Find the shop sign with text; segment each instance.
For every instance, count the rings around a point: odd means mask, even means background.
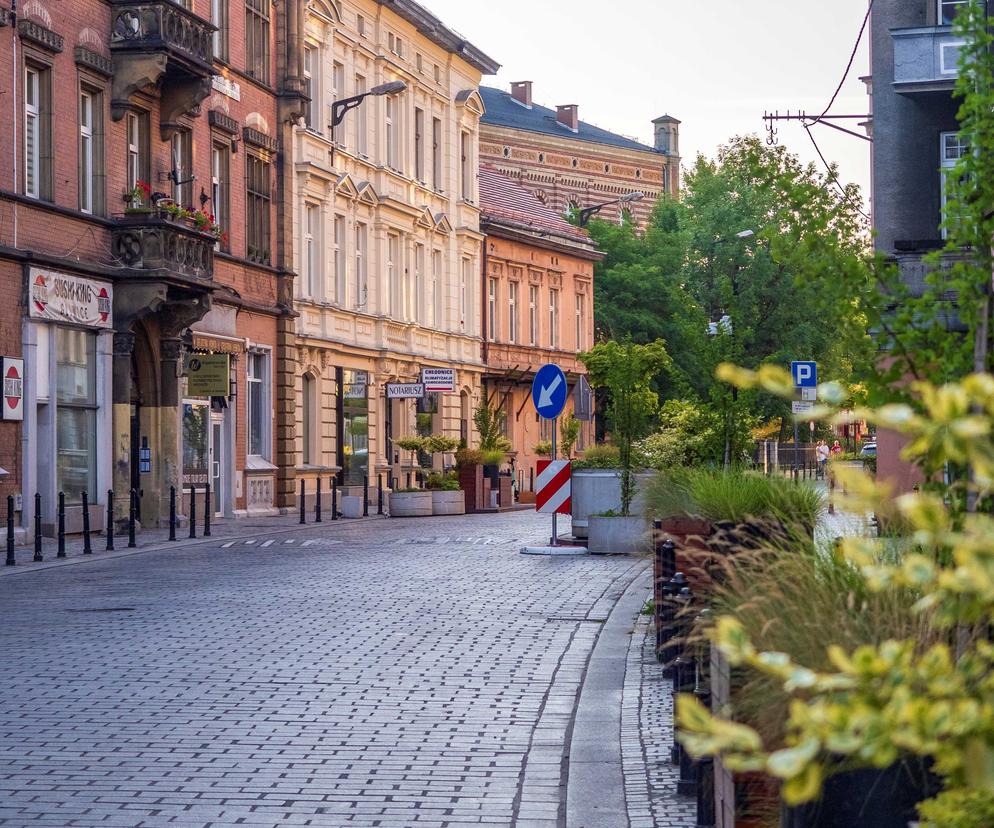
[[[388,399],[420,399],[424,397],[425,391],[425,386],[420,383],[388,383],[386,387]]]
[[[29,314],[33,318],[108,329],[112,327],[113,288],[111,284],[66,273],[38,268],[30,268],[30,291]]]
[[[439,392],[450,393],[455,391],[455,370],[442,368],[423,368],[421,378],[426,392]]]
[[[2,420],[9,421],[23,421],[24,364],[21,358],[1,357],[0,362],[0,372],[2,372],[3,382]]]
[[[192,353],[187,356],[187,392],[190,397],[228,397],[230,390],[229,354],[204,354]]]

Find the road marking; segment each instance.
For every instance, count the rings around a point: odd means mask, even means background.
[[[225,549],[230,548],[235,545],[236,541],[231,541],[229,542],[224,544],[220,547]]]
[[[249,540],[245,541],[245,544],[248,545],[253,545],[257,542],[253,539],[251,540]]]
[[[264,541],[261,545],[263,547],[268,547],[272,545],[275,541],[273,540],[266,540],[268,541]]]

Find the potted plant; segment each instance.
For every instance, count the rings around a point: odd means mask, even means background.
[[[152,212],[149,202],[151,195],[151,188],[149,184],[143,181],[139,180],[134,187],[124,192],[125,214],[148,214]]]
[[[430,472],[426,478],[425,489],[431,493],[432,501],[432,513],[437,516],[444,515],[461,515],[466,513],[465,497],[457,475],[453,472]]]
[[[398,438],[393,441],[395,446],[400,449],[411,453],[410,469],[418,467],[417,457],[416,456],[418,452],[424,450],[426,438],[419,436],[408,436],[406,437]]]
[[[539,457],[546,458],[551,457],[552,451],[552,446],[551,441],[545,440],[547,441],[541,441],[534,446],[533,449],[534,454]]]
[[[474,424],[480,438],[479,448],[483,453],[484,477],[489,478],[494,489],[498,487],[498,479],[501,465],[511,447],[510,441],[503,436],[504,414],[500,409],[491,408],[486,401],[481,401],[474,414]]]
[[[620,509],[615,510],[612,505],[605,504],[595,511],[599,516],[589,518],[588,547],[591,552],[629,552],[643,549],[647,544],[648,524],[645,515],[632,515],[632,504],[636,491],[632,444],[646,432],[650,419],[659,408],[658,395],[651,385],[658,375],[670,365],[670,359],[661,340],[643,345],[610,341],[601,343],[578,357],[587,366],[592,387],[606,389],[610,395],[607,411],[619,457]]]

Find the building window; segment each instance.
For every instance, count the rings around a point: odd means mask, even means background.
[[[315,465],[313,431],[314,426],[316,403],[315,380],[310,374],[304,374],[302,380],[302,422],[301,426],[302,438],[302,460],[305,465]]]
[[[415,300],[412,304],[416,309],[417,322],[423,325],[427,314],[427,297],[425,263],[425,247],[421,244],[416,244],[414,252],[414,280]]]
[[[320,53],[318,47],[305,43],[303,57],[303,77],[305,89],[305,94],[310,98],[305,111],[305,124],[308,129],[319,134],[324,132],[321,113],[320,76]]]
[[[947,222],[949,218],[948,203],[951,196],[950,189],[950,177],[954,174],[956,166],[969,150],[969,146],[965,139],[957,132],[948,132],[940,134],[940,154],[941,164],[940,175],[942,237],[946,238],[948,234]]]
[[[217,28],[213,35],[213,50],[215,59],[225,62],[228,62],[228,6],[229,0],[211,0],[211,21]]]
[[[212,144],[211,169],[211,201],[216,224],[221,228],[222,233],[217,245],[217,249],[230,250],[230,241],[228,233],[230,226],[230,147],[228,143],[219,141]]]
[[[956,17],[960,11],[966,4],[968,0],[939,0],[939,15],[940,25],[952,25]]]
[[[470,333],[469,321],[470,317],[470,296],[472,277],[472,263],[470,259],[463,258],[461,263],[460,280],[460,323],[461,327],[465,333]]]
[[[441,70],[439,64],[434,64],[433,69],[433,76],[436,84],[441,84]]]
[[[470,134],[466,132],[461,132],[461,194],[463,199],[467,201],[472,201],[473,189],[473,178],[472,155],[471,139]]]
[[[250,153],[246,154],[246,177],[247,199],[246,209],[247,227],[247,258],[251,261],[269,265],[271,260],[270,241],[270,213],[271,197],[269,164],[256,155]]]
[[[364,158],[368,157],[368,136],[367,119],[368,105],[360,105],[351,115],[355,123],[356,135],[355,145],[357,153]],[[366,79],[363,75],[356,75],[355,84],[355,95],[363,94],[367,90]]]
[[[432,250],[432,259],[431,282],[429,305],[429,327],[434,328],[440,327],[442,323],[442,252],[438,250]]]
[[[51,107],[50,70],[26,65],[24,80],[24,102],[25,121],[24,144],[24,194],[31,197],[50,200],[52,175],[51,138]]]
[[[193,173],[192,152],[192,133],[188,130],[179,130],[172,135],[171,142],[171,159],[172,167],[170,174],[173,183],[172,188],[174,201],[181,206],[189,208],[192,204]]]
[[[401,278],[402,263],[400,249],[400,236],[390,234],[387,238],[387,277],[389,293],[389,311],[395,319],[403,318]]]
[[[138,181],[149,183],[150,174],[149,125],[149,116],[147,112],[128,112],[126,116],[127,151],[127,180],[128,190],[133,192],[138,190]],[[146,198],[143,194],[131,202],[131,206],[136,207],[146,206]]]
[[[423,57],[421,53],[416,53],[416,70],[419,74],[423,73]]]
[[[103,214],[104,173],[103,156],[103,123],[102,94],[95,90],[81,89],[79,99],[79,204],[81,212]]]
[[[490,339],[495,342],[500,341],[499,330],[499,317],[498,313],[499,287],[498,279],[491,277],[488,281],[488,320]]]
[[[320,234],[320,209],[317,205],[308,203],[304,209],[302,256],[304,274],[303,285],[304,291],[303,295],[312,299],[320,299],[319,282],[323,271],[320,259],[321,255]]]
[[[549,324],[550,328],[549,339],[550,348],[559,348],[559,290],[555,289],[549,289]]]
[[[269,355],[263,352],[248,352],[247,357],[247,454],[253,456],[258,456],[268,459],[270,451],[268,437],[271,418],[268,406],[270,379],[268,367]]]
[[[575,298],[576,308],[575,314],[576,318],[576,323],[575,338],[577,351],[581,351],[585,349],[586,345],[586,339],[585,335],[586,327],[585,296],[582,294],[577,294]]]
[[[270,16],[270,0],[246,0],[246,71],[249,75],[263,83],[269,84]]]
[[[362,486],[369,471],[369,426],[368,375],[362,371],[343,370],[340,375],[339,392],[341,401],[342,427],[339,433],[338,446],[338,463],[342,468],[342,479],[345,486]]]
[[[425,183],[424,136],[425,122],[425,113],[421,108],[415,108],[414,128],[415,176],[418,181],[423,184]]]
[[[345,69],[344,65],[338,62],[333,62],[332,72],[331,76],[333,88],[331,94],[332,100],[336,100],[346,97],[345,82]],[[332,140],[344,146],[346,139],[344,124],[340,124],[333,129]]]
[[[433,118],[432,123],[432,183],[433,189],[437,192],[442,192],[443,187],[442,180],[442,124],[441,120],[437,118]]]
[[[361,15],[357,15],[356,20],[356,26],[357,32],[360,37],[366,37],[365,22],[365,18]]]
[[[540,441],[551,441],[551,433],[552,421],[543,417],[536,417],[539,421],[539,437]]]
[[[354,304],[356,309],[365,308],[367,301],[367,247],[368,241],[367,226],[362,223],[356,223],[355,267]]]
[[[335,298],[338,304],[344,307],[346,303],[346,284],[347,286],[345,239],[346,218],[337,214],[334,218],[333,237],[333,248],[335,275]]]
[[[529,343],[533,346],[538,346],[539,326],[538,306],[539,302],[539,290],[538,286],[532,285],[529,289]]]
[[[82,492],[86,491],[91,503],[96,501],[95,481],[96,459],[96,336],[84,330],[57,327],[56,331],[57,369],[57,489],[65,492],[68,502],[81,502]]]
[[[508,307],[509,311],[508,318],[509,325],[508,334],[508,341],[511,343],[517,343],[518,339],[518,301],[519,283],[511,281],[508,286]]]
[[[386,96],[385,101],[385,121],[387,165],[394,170],[400,171],[398,121],[399,117],[398,102],[395,96]]]

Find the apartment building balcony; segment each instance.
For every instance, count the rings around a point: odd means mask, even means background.
[[[951,92],[954,88],[958,75],[959,54],[962,41],[955,36],[951,26],[933,26],[891,30],[894,47],[894,88],[899,94],[914,95]]]
[[[181,219],[175,220],[154,212],[129,213],[117,218],[116,225],[112,230],[112,253],[125,266],[152,279],[183,283],[192,286],[204,286],[213,280],[214,251],[216,239],[212,233],[203,231]]]
[[[168,139],[178,117],[184,114],[199,114],[199,105],[210,93],[212,76],[216,73],[213,67],[213,36],[216,26],[171,0],[110,0],[112,19],[110,46],[115,68],[111,109],[114,120],[122,119],[132,95],[145,87],[158,84],[161,90],[161,116],[163,139]]]

